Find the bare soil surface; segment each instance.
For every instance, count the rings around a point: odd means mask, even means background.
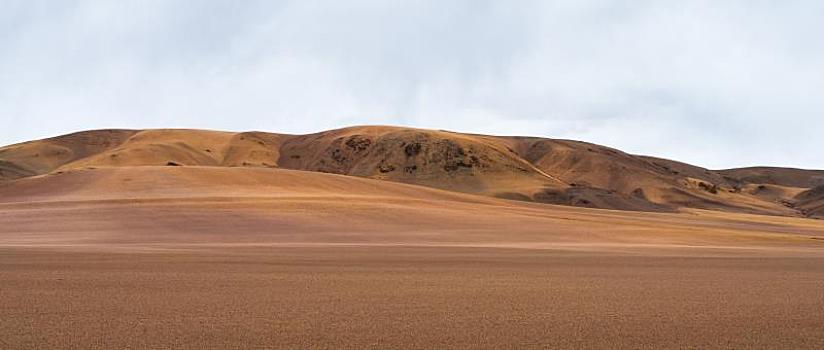
[[[671,213],[648,213],[568,207],[499,199],[356,177],[279,169],[203,167],[147,167],[74,170],[19,179],[0,187],[0,345],[1,349],[224,348],[785,348],[821,349],[824,343],[824,226],[821,220],[694,210]]]
[[[824,347],[824,258],[760,257],[731,252],[704,252],[712,256],[670,256],[638,255],[610,252],[577,252],[550,250],[438,247],[350,246],[278,247],[165,247],[142,251],[100,246],[82,249],[0,249],[0,348],[100,349],[123,348],[653,348],[820,348]]]

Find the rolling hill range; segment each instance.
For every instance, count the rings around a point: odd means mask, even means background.
[[[51,176],[84,169],[109,168],[134,169],[145,166],[186,167],[273,168],[329,173],[419,185],[443,190],[525,201],[607,209],[659,212],[672,212],[687,208],[788,216],[824,217],[823,200],[824,171],[772,168],[749,168],[714,171],[674,161],[630,154],[611,148],[583,142],[530,137],[512,137],[466,134],[444,131],[382,126],[360,126],[303,135],[292,135],[257,132],[227,132],[174,129],[139,130],[92,130],[7,146],[0,149],[0,182],[16,187],[24,179],[47,175]],[[241,172],[223,172],[225,178],[242,177]]]
[[[821,215],[822,193],[815,172],[781,169],[712,171],[672,161],[634,155],[582,142],[518,137],[498,137],[390,127],[356,127],[308,135],[177,130],[117,130],[89,131],[0,148],[0,327],[0,348],[73,349],[148,348],[379,348],[533,348],[542,343],[561,348],[682,348],[685,343],[701,348],[822,348],[824,273],[824,221],[800,217]]]

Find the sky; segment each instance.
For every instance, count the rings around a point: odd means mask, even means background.
[[[715,169],[759,165],[824,168],[824,1],[590,1],[448,0],[224,1],[204,0],[80,1],[0,0],[0,145],[84,130],[106,128],[180,128],[307,133],[354,125],[395,125],[500,135],[523,135],[582,140],[614,147],[627,152],[669,158]]]

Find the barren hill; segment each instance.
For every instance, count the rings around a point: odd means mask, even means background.
[[[789,347],[818,349],[822,347],[821,291],[824,286],[824,220],[690,209],[714,200],[722,210],[756,212],[776,207],[791,215],[821,213],[822,187],[808,189],[770,184],[754,184],[681,163],[631,155],[603,147],[571,141],[471,135],[401,128],[365,127],[302,136],[186,130],[92,131],[0,148],[4,180],[0,184],[0,344],[10,348],[84,349],[113,348],[252,348],[324,348],[408,347],[499,348],[547,346],[565,348]],[[541,203],[537,201],[643,210],[677,210],[681,213],[607,210]],[[792,209],[777,201],[794,200]]]
[[[788,216],[816,216],[819,211],[810,196],[796,197],[822,183],[824,172],[774,168],[754,168],[714,171],[674,161],[628,154],[615,149],[583,142],[529,137],[503,137],[388,126],[360,126],[304,135],[293,135],[252,132],[237,133],[199,130],[166,129],[152,130],[93,130],[13,145],[0,148],[0,181],[8,182],[39,175],[59,173],[78,169],[108,167],[131,169],[140,166],[187,166],[280,168],[347,175],[419,185],[446,190],[518,200],[599,208],[644,211],[678,211],[681,207]],[[231,171],[223,176],[236,176]]]

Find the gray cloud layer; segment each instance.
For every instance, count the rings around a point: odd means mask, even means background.
[[[578,139],[612,146],[631,152],[661,156],[715,168],[758,164],[824,168],[824,39],[824,3],[816,1],[214,1],[7,1],[0,2],[0,143],[5,144],[85,129],[115,127],[180,127],[303,133],[356,124],[392,124],[494,134],[516,134]]]

